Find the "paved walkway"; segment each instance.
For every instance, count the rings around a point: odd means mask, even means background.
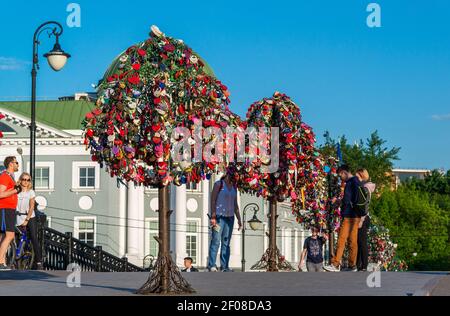
[[[436,295],[450,295],[449,276],[444,273],[417,273],[411,272],[403,273],[381,272],[380,287],[370,288],[366,283],[369,273],[353,273],[349,272],[333,273],[303,273],[295,272],[267,273],[257,272],[211,273],[201,272],[199,273],[184,273],[185,277],[198,292],[194,295],[217,296],[258,296],[317,295],[321,296],[336,295],[356,295],[373,296],[384,295],[395,296],[418,295],[430,295],[433,290]],[[69,288],[66,283],[68,272],[60,271],[51,272],[43,271],[12,271],[0,273],[0,295],[31,295],[48,296],[109,295],[132,295],[146,281],[148,273],[81,273],[81,288]]]
[[[436,286],[433,290],[431,295],[434,296],[450,296],[450,275],[446,275],[448,276],[441,278]]]

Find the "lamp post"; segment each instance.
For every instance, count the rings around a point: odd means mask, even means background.
[[[53,34],[56,40],[52,50],[44,55],[53,71],[58,71],[62,69],[70,56],[61,49],[59,42],[59,36],[61,36],[63,32],[63,28],[60,23],[53,21],[49,21],[40,25],[36,30],[33,37],[33,45],[32,68],[31,74],[32,76],[32,89],[31,112],[30,141],[30,174],[32,178],[33,189],[35,186],[35,154],[36,126],[36,84],[37,70],[39,70],[38,47],[40,43],[39,38],[42,32],[47,31],[50,38]]]
[[[259,207],[258,205],[254,203],[250,203],[244,207],[243,213],[243,217],[242,238],[242,272],[245,272],[245,242],[246,220],[246,211],[250,209],[254,211],[254,214],[252,218],[248,222],[250,227],[253,231],[262,229],[262,223],[256,216],[257,212],[259,211]]]

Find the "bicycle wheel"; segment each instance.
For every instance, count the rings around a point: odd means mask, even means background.
[[[15,258],[16,248],[15,241],[12,241],[9,246],[7,250],[6,257],[6,265],[12,268],[15,268]]]
[[[25,242],[27,243],[23,243],[19,258],[17,258],[17,265],[18,269],[23,270],[31,270],[34,262],[34,256],[35,256],[33,248],[31,243],[29,242]]]

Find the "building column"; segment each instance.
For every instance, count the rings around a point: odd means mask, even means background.
[[[201,231],[200,229],[201,235],[201,249],[200,254],[201,258],[199,262],[200,266],[205,267],[207,266],[208,255],[209,249],[209,225],[210,223],[208,215],[210,211],[210,180],[204,180],[201,181],[202,187],[202,203],[203,207],[202,212]]]
[[[138,248],[138,252],[139,262],[138,266],[142,266],[143,264],[143,259],[146,254],[145,247],[145,232],[146,234],[145,227],[145,199],[144,186],[139,186],[135,189],[137,190],[138,200],[138,209],[137,228],[139,236]]]
[[[138,266],[142,266],[142,260],[144,256],[145,240],[145,235],[144,224],[145,220],[144,207],[144,189],[142,186],[136,187],[131,181],[128,185],[128,197],[126,202],[121,199],[121,206],[127,206],[126,224],[127,228],[126,230],[127,234],[126,243],[127,247],[126,254],[130,262]],[[122,196],[126,191],[118,193]]]
[[[295,262],[299,262],[300,261],[299,254],[299,250],[298,235],[298,231],[299,230],[295,229],[294,234],[295,234],[294,239],[294,248],[295,246],[294,253],[295,257],[293,261]]]
[[[242,253],[241,249],[242,247],[242,242],[241,244],[242,236],[242,232],[238,230],[239,225],[238,224],[237,218],[235,216],[235,222],[233,230],[233,234],[231,240],[231,249],[230,264],[229,262],[230,267],[238,268],[241,267]],[[239,207],[240,208],[241,203],[241,199],[239,191],[237,193],[237,203]],[[241,216],[241,220],[242,218],[242,210],[240,209]]]
[[[178,226],[176,222],[176,214],[175,210],[176,202],[176,187],[173,183],[170,186],[170,210],[173,210],[170,217],[170,227],[169,225],[170,232],[169,237],[170,235],[170,250],[172,258],[175,262],[176,258],[175,257],[176,251],[175,247],[176,243],[176,236],[175,234]]]
[[[127,257],[131,263],[140,265],[139,258],[139,239],[140,233],[138,228],[139,226],[138,217],[139,219],[139,195],[137,187],[132,182],[128,182],[128,190],[127,213]]]
[[[175,224],[176,222],[175,229],[176,229],[175,236],[175,261],[178,266],[183,266],[184,259],[187,255],[186,250],[186,239],[187,223],[186,219],[187,205],[187,200],[186,185],[185,184],[176,187],[176,195],[175,199],[176,203],[175,208]]]
[[[127,244],[126,245],[127,223],[127,189],[125,185],[121,184],[119,190],[119,256],[121,257],[125,255],[126,254],[126,250]]]
[[[286,248],[286,253],[285,255],[288,260],[289,261],[291,262],[295,259],[293,258],[292,257],[292,240],[293,236],[292,231],[291,229],[286,229],[286,243],[287,241]]]

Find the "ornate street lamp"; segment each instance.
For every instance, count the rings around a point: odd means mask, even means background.
[[[254,211],[254,214],[252,218],[248,221],[250,228],[254,231],[263,229],[263,223],[258,219],[256,215],[259,210],[259,206],[258,205],[254,203],[250,203],[244,207],[243,213],[243,217],[242,238],[242,272],[245,272],[245,262],[246,264],[245,255],[245,242],[246,220],[246,212],[250,209]]]
[[[59,36],[61,36],[63,32],[63,28],[60,23],[53,21],[49,21],[40,25],[36,30],[33,37],[33,42],[32,73],[32,88],[31,115],[30,138],[30,172],[33,184],[33,189],[35,186],[35,151],[36,129],[36,83],[37,71],[39,68],[38,49],[39,43],[40,45],[39,37],[42,32],[47,31],[48,36],[50,37],[54,35],[56,40],[53,49],[43,56],[47,58],[48,63],[53,70],[58,71],[62,69],[66,63],[70,55],[62,50],[59,41]]]

